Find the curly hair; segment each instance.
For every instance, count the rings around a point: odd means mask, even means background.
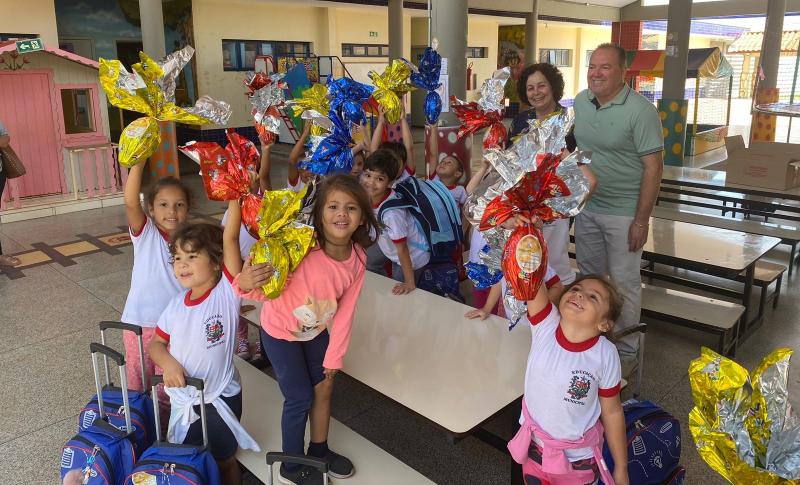
[[[221,269],[223,264],[223,231],[219,225],[204,223],[196,223],[182,225],[175,234],[169,246],[170,255],[174,258],[179,247],[186,252],[198,252],[205,251],[208,255],[212,264]]]
[[[522,70],[516,84],[517,89],[517,93],[521,102],[527,105],[529,104],[527,96],[527,79],[536,72],[540,72],[547,80],[550,85],[554,99],[557,103],[562,99],[565,87],[565,82],[559,69],[551,64],[547,63],[536,63],[528,66]]]
[[[608,294],[608,312],[604,317],[615,323],[620,318],[622,311],[624,302],[615,284],[608,278],[602,275],[592,274],[579,276],[572,284],[568,285],[562,296],[566,295],[571,288],[576,285],[585,280],[593,280],[598,282],[604,287]]]

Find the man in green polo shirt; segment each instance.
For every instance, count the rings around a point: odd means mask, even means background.
[[[575,133],[578,149],[592,151],[591,168],[597,178],[597,187],[585,210],[576,218],[575,233],[577,263],[582,274],[608,274],[616,284],[624,300],[622,315],[616,323],[615,332],[639,323],[641,303],[641,285],[640,268],[642,248],[648,238],[649,220],[659,189],[663,165],[663,139],[661,122],[657,111],[651,102],[625,84],[626,56],[625,50],[614,44],[601,44],[592,52],[587,73],[588,89],[579,93],[574,100],[575,122]],[[616,342],[622,358],[631,357],[638,351],[638,339],[633,335]]]

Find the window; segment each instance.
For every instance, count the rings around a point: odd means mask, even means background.
[[[387,44],[360,44],[342,43],[342,57],[388,57],[389,53],[389,48]]]
[[[467,58],[488,58],[488,47],[467,47]]]
[[[0,41],[16,40],[33,39],[40,36],[37,34],[10,33],[0,33]]]
[[[594,49],[591,49],[586,51],[586,59],[585,63],[587,67],[590,63],[590,60],[592,55],[594,51]]]
[[[223,67],[224,71],[244,71],[253,70],[256,56],[263,55],[267,55],[275,57],[303,57],[311,55],[311,44],[307,42],[287,41],[260,41],[234,40],[222,39]]]
[[[557,67],[571,67],[572,63],[572,51],[569,49],[540,49],[539,54],[539,61],[549,63]]]
[[[92,133],[96,131],[94,120],[91,90],[87,88],[82,89],[61,89],[61,95],[65,133],[68,135],[73,134]]]

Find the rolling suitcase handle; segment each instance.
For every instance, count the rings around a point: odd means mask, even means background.
[[[201,402],[200,407],[202,433],[203,437],[203,446],[207,449],[209,441],[208,437],[206,415],[204,393],[204,381],[199,378],[184,376],[186,385],[194,387],[200,392],[200,398]],[[158,397],[156,385],[163,383],[163,375],[154,375],[151,380],[152,392],[154,408],[155,418],[156,436],[161,436]]]
[[[305,455],[300,455],[278,452],[268,452],[266,455],[266,461],[268,469],[268,478],[267,485],[273,485],[273,477],[272,468],[273,464],[277,462],[297,464],[312,467],[320,471],[323,475],[323,485],[328,485],[328,463],[322,459]]]
[[[122,354],[100,343],[90,343],[90,347],[98,403],[98,408],[101,419],[105,417],[105,412],[98,365],[97,360],[97,353],[102,353],[107,363],[107,359],[110,358],[117,364],[119,370],[124,410],[126,430],[127,433],[132,432],[131,416],[126,375],[125,359]],[[109,373],[105,376],[109,381]]]
[[[101,343],[106,346],[105,334],[105,330],[112,328],[132,332],[137,335],[138,341],[140,365],[142,380],[142,392],[146,392],[148,388],[146,380],[144,360],[143,331],[141,326],[115,321],[101,321],[99,325],[101,337]],[[106,381],[107,385],[110,385],[110,376],[109,371],[108,360],[104,355],[104,361],[106,376],[107,377]]]

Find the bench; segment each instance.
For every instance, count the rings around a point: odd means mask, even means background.
[[[733,332],[745,309],[743,305],[663,287],[642,283],[641,310],[642,315],[687,327],[701,330],[718,335],[717,352],[723,355],[727,353],[728,348],[735,348],[737,337]],[[570,247],[573,269],[578,270],[574,258],[574,248],[571,243]],[[725,346],[730,335],[730,342]]]
[[[800,239],[800,228],[790,225],[748,220],[742,220],[667,208],[656,206],[653,210],[652,217],[714,227],[779,238],[782,243],[790,246],[789,274],[791,277],[795,260],[796,247]]]
[[[721,211],[723,217],[729,212],[733,214],[742,213],[745,219],[749,220],[751,215],[757,215],[763,217],[766,222],[770,217],[792,221],[800,221],[796,212],[800,212],[796,202],[790,200],[737,193],[724,190],[719,190],[695,188],[688,188],[666,185],[661,186],[657,200],[658,203],[663,202],[707,208]],[[722,202],[721,206],[715,203],[701,201],[706,199]]]
[[[276,381],[242,359],[234,357],[235,365],[239,372],[243,393],[243,412],[241,422],[250,435],[257,441],[262,449],[260,453],[239,449],[237,456],[238,461],[262,482],[267,483],[267,474],[266,451],[281,450],[281,433],[280,426],[283,402],[283,398]],[[337,451],[353,459],[356,467],[356,474],[346,480],[349,485],[372,485],[378,483],[388,485],[432,484],[434,483],[382,449],[335,419],[331,418],[329,437]]]

